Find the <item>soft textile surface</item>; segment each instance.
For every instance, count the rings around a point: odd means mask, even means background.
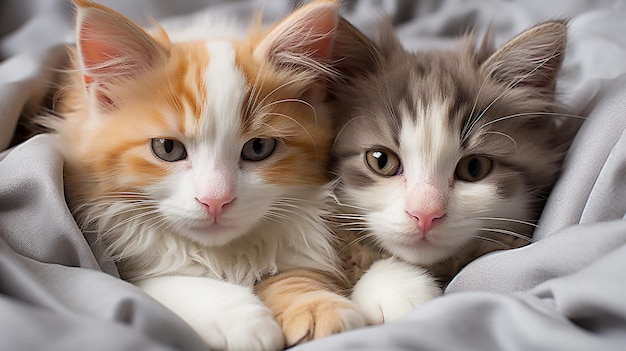
[[[587,117],[567,158],[563,173],[547,204],[533,243],[521,249],[493,253],[472,263],[455,278],[443,296],[415,310],[396,322],[349,332],[302,345],[293,350],[470,350],[625,350],[626,341],[626,74],[626,6],[620,1],[434,1],[344,1],[344,15],[367,33],[371,33],[381,12],[391,16],[403,42],[410,50],[451,46],[456,36],[475,26],[481,33],[491,23],[498,45],[524,29],[548,18],[571,17],[570,36],[564,68],[558,86],[560,100],[571,107],[573,114]],[[77,228],[63,199],[62,159],[52,146],[50,137],[43,134],[0,153],[0,347],[4,350],[143,350],[204,350],[201,340],[181,320],[133,286],[118,279],[115,266]],[[63,43],[72,40],[71,6],[59,0],[0,1],[0,151],[9,147],[19,117],[32,115],[42,105],[55,70],[66,58]],[[173,17],[182,22],[189,13],[207,8],[245,19],[263,6],[269,20],[284,15],[296,1],[212,1],[150,1],[102,0],[136,20]]]

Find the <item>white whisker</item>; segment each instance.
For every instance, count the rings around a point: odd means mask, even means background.
[[[473,238],[476,239],[487,242],[498,244],[504,247],[508,248],[512,248],[512,246],[501,242],[494,239],[482,236],[476,235],[474,235]]]
[[[311,135],[307,129],[298,121],[292,117],[289,116],[285,114],[274,112],[264,112],[262,117],[269,116],[276,116],[283,117],[290,120],[300,127],[308,137],[312,144],[315,152],[316,157],[316,159],[318,155],[317,150],[317,145],[314,138]]]
[[[532,239],[522,234],[521,234],[508,230],[496,228],[482,228],[478,229],[481,231],[485,231],[495,233],[503,234],[516,238],[523,240],[527,242],[532,242]]]
[[[258,114],[259,110],[263,108],[267,100],[281,89],[293,83],[292,79],[282,84],[275,88],[271,91],[259,101],[255,103],[255,106],[250,115],[254,115]]]
[[[512,222],[526,225],[531,226],[536,228],[540,227],[537,224],[526,221],[515,219],[508,218],[488,217],[480,217],[476,219],[483,220],[488,220],[501,221]]]
[[[576,115],[560,113],[542,112],[530,112],[528,113],[519,113],[501,117],[488,122],[481,126],[483,128],[498,122],[513,118],[531,116],[549,116],[568,117],[573,118],[586,119],[586,117]]]
[[[290,98],[291,99],[287,99],[277,100],[263,106],[262,105],[261,111],[266,108],[282,103],[290,102],[294,102],[302,104],[310,108],[314,115],[314,118],[316,126],[317,126],[318,121],[317,112],[312,104],[311,104],[304,100],[300,99]]]
[[[517,150],[518,147],[516,142],[515,139],[507,134],[500,132],[493,131],[490,131],[485,133],[486,134],[490,134],[499,135],[509,139],[513,144],[515,149]]]
[[[349,124],[359,119],[365,118],[369,118],[369,117],[362,115],[351,118],[347,123],[345,123],[337,133],[333,142],[332,147],[331,145],[331,150],[334,150],[337,142]]]
[[[465,141],[469,132],[473,129],[474,125],[478,122],[478,118],[475,120],[473,120],[474,116],[474,113],[481,93],[485,85],[485,84],[488,80],[488,76],[486,76],[481,85],[475,97],[471,112],[470,113],[468,119],[463,127],[461,134],[463,136],[461,141]]]
[[[358,232],[357,233],[357,237],[353,240],[346,244],[345,245],[339,252],[342,252],[351,246],[362,242],[363,241],[370,239],[376,239],[376,236],[372,233],[367,233],[364,235],[358,235],[366,232],[363,230]]]
[[[494,99],[482,111],[467,131],[467,133],[462,137],[462,142],[465,142],[467,138],[475,126],[493,105],[498,101],[506,94],[511,90],[516,87],[519,83],[533,74],[547,63],[553,58],[555,57],[556,53],[541,60],[540,64],[537,65],[534,69],[522,76],[517,80],[511,84],[505,89]]]

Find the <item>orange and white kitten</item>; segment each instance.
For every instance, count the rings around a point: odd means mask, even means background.
[[[322,220],[329,193],[326,165],[333,133],[323,100],[325,85],[334,76],[331,57],[338,20],[338,4],[333,1],[317,1],[298,10],[267,31],[204,15],[181,28],[145,30],[113,10],[86,0],[77,0],[76,48],[70,80],[57,105],[60,118],[49,120],[65,158],[66,197],[81,228],[94,233],[118,266],[121,277],[137,285],[183,318],[215,349],[280,349],[296,342],[364,325],[364,320],[350,300],[336,292],[327,276],[340,276],[333,238]],[[292,272],[288,281],[276,281],[294,293],[288,304],[270,303],[268,308],[253,291],[257,282],[282,272]],[[272,296],[272,284],[263,284],[261,295]],[[314,302],[296,298],[301,294],[308,296],[319,293]],[[279,316],[285,336],[273,315]],[[291,308],[299,313],[283,313]]]

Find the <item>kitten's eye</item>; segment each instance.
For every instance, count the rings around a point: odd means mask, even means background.
[[[457,165],[455,173],[456,177],[461,180],[469,182],[473,182],[478,181],[486,177],[491,171],[493,167],[493,161],[489,158],[479,155],[472,155],[461,159]]]
[[[180,142],[175,140],[169,139],[164,139],[156,138],[151,140],[151,144],[152,150],[156,157],[162,160],[169,162],[174,162],[186,159],[187,153],[184,145]]]
[[[383,149],[378,149],[374,150],[367,151],[365,157],[367,165],[375,172],[380,175],[389,177],[394,176],[401,173],[401,164],[399,159],[396,154],[389,150]]]
[[[260,161],[265,159],[269,157],[274,151],[276,147],[276,139],[268,138],[253,138],[246,142],[243,147],[241,153],[241,159],[249,161]]]

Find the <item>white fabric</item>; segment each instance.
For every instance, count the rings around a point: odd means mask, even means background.
[[[357,330],[301,345],[293,350],[398,350],[403,349],[460,350],[623,350],[626,340],[626,132],[626,3],[619,1],[477,1],[446,0],[400,1],[344,1],[344,15],[367,33],[372,33],[380,13],[386,13],[394,22],[403,43],[409,49],[448,48],[457,36],[474,26],[481,34],[491,23],[498,45],[531,25],[550,18],[572,16],[565,63],[558,85],[560,101],[569,106],[574,114],[588,117],[567,157],[562,175],[549,200],[532,245],[519,249],[493,253],[473,262],[452,281],[443,297],[435,299],[391,324]],[[51,146],[50,137],[42,134],[0,154],[0,338],[3,350],[143,350],[203,350],[203,342],[186,324],[135,287],[119,279],[114,265],[80,233],[64,202],[62,180],[62,158]],[[62,1],[29,0],[0,4],[0,151],[8,147],[20,116],[28,117],[38,111],[65,56],[64,43],[72,39],[71,5]],[[178,16],[178,21],[185,21],[185,14],[204,8],[209,1],[139,1],[111,0],[102,2],[137,20]],[[210,10],[245,19],[264,4],[269,19],[285,15],[294,1],[283,0],[243,2],[213,1]]]

